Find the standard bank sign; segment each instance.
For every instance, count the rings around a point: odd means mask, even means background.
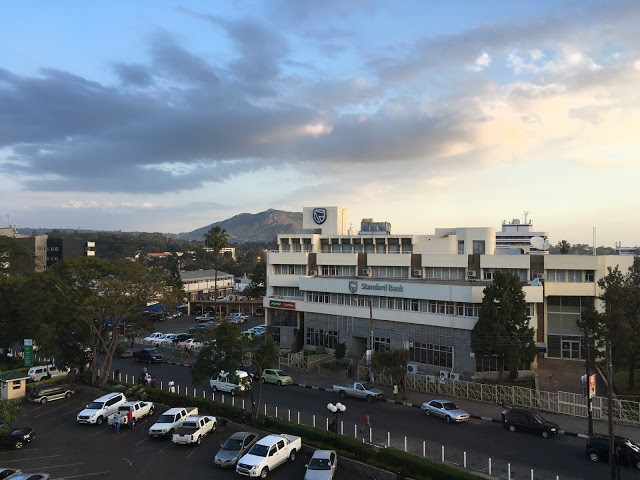
[[[312,215],[314,222],[319,225],[323,224],[326,221],[327,217],[327,210],[324,208],[314,208]]]
[[[359,289],[365,291],[393,292],[394,293],[404,293],[404,285],[397,285],[386,283],[375,283],[365,282],[349,281],[348,286],[350,293],[355,294]]]

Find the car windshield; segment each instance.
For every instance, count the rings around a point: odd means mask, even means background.
[[[250,449],[249,453],[256,456],[266,457],[269,449],[269,446],[256,444]]]
[[[275,370],[274,372],[276,376],[281,376],[279,377],[287,376],[286,372],[281,370]]]
[[[242,443],[243,443],[241,439],[228,439],[222,447],[223,450],[229,450],[233,451],[236,450],[240,450],[242,447]]]
[[[171,423],[174,421],[174,417],[171,415],[161,415],[158,419],[157,423]]]
[[[87,409],[95,409],[97,410],[102,408],[103,404],[102,402],[93,402],[89,405],[88,405]]]
[[[332,468],[328,459],[320,458],[312,458],[308,466],[309,469],[314,470],[329,470]]]
[[[455,410],[458,408],[454,403],[450,402],[447,402],[443,404],[444,409],[447,410]]]

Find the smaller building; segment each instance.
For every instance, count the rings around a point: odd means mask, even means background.
[[[29,376],[22,372],[15,370],[11,370],[6,372],[0,373],[0,399],[4,400],[8,400],[25,397],[26,392],[26,383]]]

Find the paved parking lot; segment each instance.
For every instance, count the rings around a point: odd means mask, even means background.
[[[101,426],[82,425],[76,424],[76,414],[94,399],[85,393],[78,393],[70,399],[50,402],[44,405],[28,404],[16,425],[29,426],[36,428],[36,439],[21,451],[0,450],[0,467],[16,467],[28,472],[47,472],[54,478],[68,479],[111,478],[150,480],[175,478],[179,479],[187,475],[191,478],[206,478],[214,474],[216,478],[243,478],[232,470],[222,470],[214,466],[213,459],[220,445],[233,431],[225,427],[219,427],[198,447],[176,446],[169,440],[153,440],[147,436],[148,429],[166,408],[157,405],[154,415],[138,422],[133,430],[123,427],[117,435],[105,423]],[[293,464],[284,464],[270,474],[269,478],[285,480],[303,478],[306,463],[309,457],[301,453]],[[346,474],[339,472],[338,478],[348,478]]]

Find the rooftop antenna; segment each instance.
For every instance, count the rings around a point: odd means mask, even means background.
[[[528,211],[524,211],[524,223],[527,224],[528,222],[528,216],[529,212]]]
[[[597,254],[597,249],[596,244],[597,246],[596,239],[596,227],[593,227],[593,255],[596,256]]]

